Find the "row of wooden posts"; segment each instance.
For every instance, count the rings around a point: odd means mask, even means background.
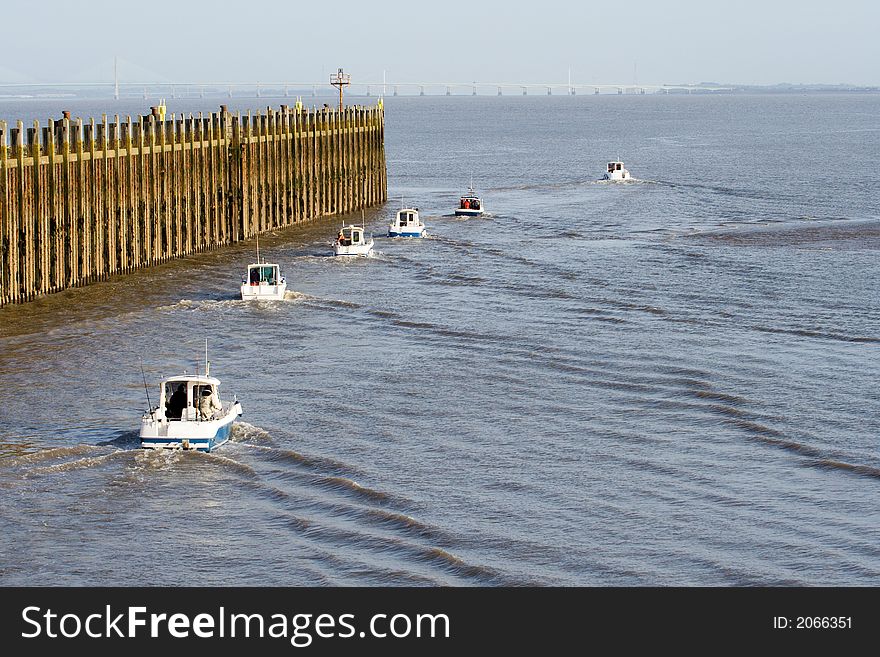
[[[244,240],[256,234],[329,215],[351,212],[387,200],[383,110],[381,106],[332,109],[267,108],[266,113],[231,114],[224,105],[217,114],[163,118],[156,111],[146,116],[83,121],[66,116],[43,127],[36,121],[26,129],[20,120],[15,128],[0,121],[0,306],[104,279],[111,275]]]

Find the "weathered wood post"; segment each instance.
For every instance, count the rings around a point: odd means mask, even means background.
[[[239,241],[244,239],[244,230],[245,210],[242,193],[242,175],[243,171],[242,158],[242,127],[241,116],[237,113],[231,121],[231,143],[229,149],[229,171],[230,175],[229,186],[229,201],[228,206],[229,220],[232,233],[232,241]]]
[[[35,269],[34,287],[30,294],[42,294],[48,291],[48,232],[45,223],[46,213],[44,209],[45,205],[43,201],[44,189],[42,170],[42,149],[40,143],[40,129],[39,122],[35,120],[33,128],[29,131],[28,138],[31,155],[33,159],[32,176],[32,199],[31,214],[35,229],[33,254]]]
[[[0,120],[0,306],[7,304],[11,301],[11,287],[10,246],[11,239],[8,212],[8,191],[7,145],[8,131],[6,122]]]
[[[214,240],[210,204],[210,196],[207,189],[209,182],[209,173],[208,169],[209,149],[206,121],[203,113],[199,112],[198,116],[199,154],[199,192],[201,219],[203,227],[202,251],[207,250]]]
[[[84,155],[84,128],[82,118],[76,118],[73,131],[75,146],[75,168],[74,172],[76,201],[73,212],[74,229],[76,233],[76,254],[74,259],[75,273],[75,285],[89,282],[86,257],[88,246],[86,242],[85,215],[87,202],[86,195],[86,178],[87,170]]]
[[[294,194],[294,220],[296,223],[303,221],[303,197],[304,193],[303,178],[302,155],[302,111],[294,111],[292,115],[293,172]]]
[[[74,188],[71,178],[70,112],[65,112],[61,127],[62,164],[61,169],[62,203],[62,224],[63,228],[62,251],[62,274],[59,284],[61,289],[69,288],[76,284],[76,279],[74,261],[77,256],[77,242],[74,230],[73,219]]]
[[[96,209],[97,205],[96,192],[97,163],[95,137],[96,135],[94,118],[89,118],[89,124],[83,126],[83,135],[84,147],[88,145],[89,153],[88,165],[85,174],[85,207],[83,233],[84,237],[84,257],[86,261],[85,269],[90,281],[96,280],[97,271],[96,248]]]
[[[270,178],[272,190],[271,213],[272,221],[270,226],[274,229],[283,225],[282,214],[282,193],[280,137],[280,130],[279,113],[271,108],[267,112],[269,123],[269,133],[271,141],[271,146],[269,150],[271,163]]]
[[[11,239],[8,206],[8,184],[7,147],[8,129],[5,121],[0,121],[0,306],[7,304],[12,300],[11,288],[12,284],[11,273],[10,247]]]

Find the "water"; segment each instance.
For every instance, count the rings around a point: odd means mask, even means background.
[[[780,96],[395,98],[386,100],[390,203],[366,216],[377,237],[375,257],[346,263],[326,256],[338,222],[331,220],[261,238],[261,249],[284,268],[292,292],[285,303],[270,305],[235,300],[240,274],[252,257],[252,243],[183,260],[0,312],[0,584],[581,585],[874,585],[880,575],[880,405],[878,399],[880,201],[876,193],[880,97],[865,95]],[[139,368],[142,360],[155,402],[158,378],[196,367],[207,336],[224,398],[237,394],[246,412],[231,441],[213,455],[137,450],[136,430],[146,402]],[[401,198],[420,207],[432,237],[418,242],[380,237]],[[479,221],[447,216],[472,177],[492,216]],[[8,102],[0,106],[5,118],[59,115],[62,104]],[[638,181],[623,185],[594,182],[618,153]],[[100,113],[83,101],[73,114]]]

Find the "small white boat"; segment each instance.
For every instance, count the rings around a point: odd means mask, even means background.
[[[343,224],[333,245],[334,256],[367,256],[371,253],[374,243],[372,236],[367,239],[364,225]]]
[[[209,452],[223,444],[229,439],[234,421],[243,413],[240,402],[235,398],[231,401],[221,402],[219,395],[220,380],[209,376],[209,364],[206,364],[205,376],[186,374],[165,379],[161,385],[159,403],[143,415],[140,432],[141,447],[151,449],[176,448]]]
[[[455,216],[468,216],[475,217],[483,215],[484,209],[482,199],[476,193],[472,183],[467,193],[460,198],[459,206],[455,211]]]
[[[286,292],[286,280],[281,274],[279,264],[262,262],[259,253],[259,244],[257,236],[257,262],[249,265],[246,275],[242,278],[241,287],[241,299],[246,300],[283,300]]]
[[[631,176],[628,170],[624,167],[624,163],[620,161],[613,161],[608,163],[606,171],[602,178],[603,180],[616,181],[630,180]]]
[[[418,208],[403,208],[397,212],[394,220],[389,226],[388,237],[423,237],[425,232],[425,226],[421,221],[419,215]]]
[[[286,280],[280,273],[279,265],[270,263],[257,263],[249,265],[247,275],[242,279],[241,290],[241,299],[246,300],[283,300],[286,292]]]

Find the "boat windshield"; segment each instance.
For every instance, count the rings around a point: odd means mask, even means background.
[[[193,381],[170,381],[165,383],[164,391],[165,409],[165,417],[169,420],[178,420],[182,421],[200,419],[206,419],[222,409],[217,388],[212,384]]]
[[[262,283],[272,285],[276,284],[278,278],[277,271],[277,266],[269,266],[263,265],[261,266],[251,266],[249,273],[249,280],[250,284],[255,285]]]
[[[170,420],[178,420],[182,419],[185,409],[191,405],[189,397],[190,392],[185,382],[167,382],[165,385],[164,395],[165,403],[165,416]]]
[[[362,228],[353,226],[347,226],[340,229],[340,234],[337,238],[337,243],[344,246],[347,246],[361,243],[362,232],[363,232]]]

